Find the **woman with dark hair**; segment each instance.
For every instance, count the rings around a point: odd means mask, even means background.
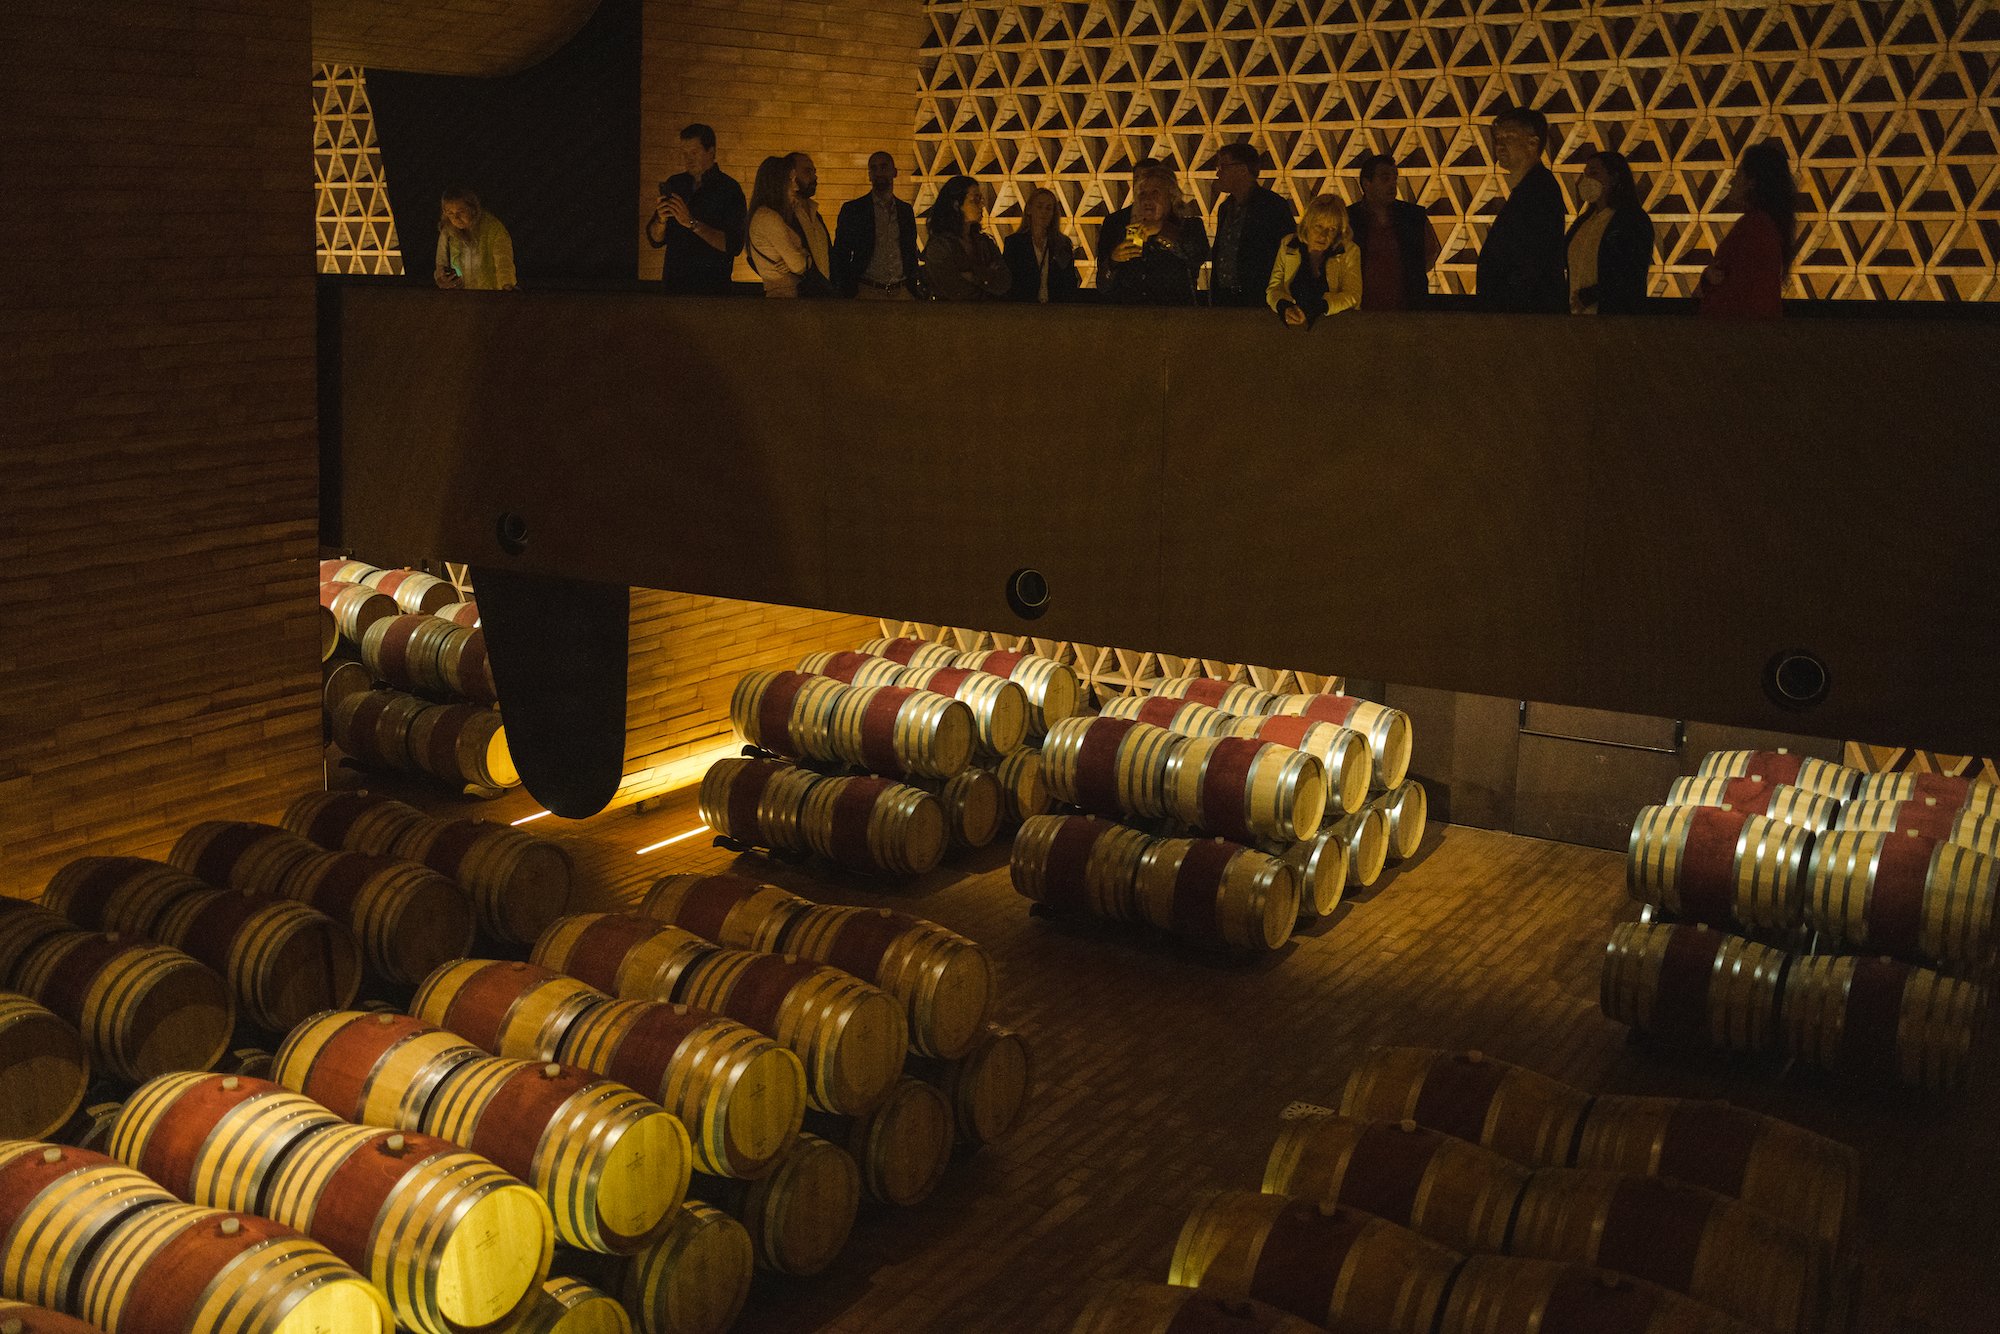
[[[1655,244],[1655,228],[1640,200],[1632,170],[1622,154],[1606,149],[1588,154],[1578,192],[1585,206],[1566,236],[1571,313],[1577,314],[1630,314],[1642,311]]]
[[[1074,255],[1074,246],[1058,224],[1058,200],[1052,191],[1039,187],[1029,195],[1020,224],[1007,238],[1003,252],[1011,274],[1011,300],[1047,303],[1074,301],[1080,286]]]
[[[757,171],[748,205],[748,251],[753,269],[763,281],[767,298],[791,298],[829,295],[825,278],[817,272],[803,236],[796,227],[793,213],[794,163],[790,155],[776,155],[765,158]]]
[[[497,218],[484,211],[477,195],[467,187],[453,186],[443,191],[434,277],[437,287],[447,290],[515,290],[517,282],[511,236]]]
[[[948,301],[982,300],[1003,297],[1009,292],[1013,277],[1000,249],[979,225],[985,213],[985,197],[977,182],[971,176],[959,175],[948,179],[926,216],[928,238],[923,254],[923,265],[933,299]]]
[[[1099,275],[1098,286],[1107,301],[1123,304],[1160,305],[1195,305],[1198,273],[1211,254],[1205,226],[1199,216],[1183,216],[1180,193],[1172,168],[1157,164],[1139,169],[1134,178],[1132,208],[1124,239],[1108,254],[1109,275]]]
[[[1730,318],[1776,318],[1782,316],[1781,289],[1796,247],[1796,189],[1783,147],[1768,140],[1747,147],[1733,176],[1723,209],[1742,212],[1702,274],[1696,293],[1700,316]]]

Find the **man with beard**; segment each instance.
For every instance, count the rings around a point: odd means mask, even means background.
[[[794,221],[804,238],[813,269],[800,278],[798,293],[801,297],[833,295],[830,236],[813,200],[817,186],[816,165],[807,153],[799,151],[790,155],[793,166],[793,202]]]

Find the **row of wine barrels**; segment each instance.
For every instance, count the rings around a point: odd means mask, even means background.
[[[0,1293],[55,1310],[76,1311],[87,1260],[110,1232],[138,1213],[174,1203],[174,1197],[150,1178],[98,1152],[31,1141],[0,1142]]]
[[[460,600],[455,585],[423,572],[406,569],[376,570],[361,576],[361,582],[395,598],[398,606],[404,613],[429,615]]]
[[[1931,773],[1897,772],[1865,775],[1857,786],[1854,797],[1863,801],[1933,802],[1948,810],[1986,816],[2000,815],[2000,785],[1978,778]]]
[[[198,1072],[177,1072],[156,1077],[137,1088],[113,1117],[105,1138],[105,1152],[164,1186],[179,1200],[214,1208],[259,1214],[266,1208],[265,1191],[276,1165],[306,1137],[323,1128],[344,1124],[342,1118],[309,1096],[265,1079]]]
[[[937,800],[944,816],[947,843],[952,848],[967,849],[987,846],[998,836],[1005,813],[1005,798],[996,775],[988,769],[970,767],[949,779],[914,778],[905,780],[908,785],[929,793]]]
[[[876,1108],[856,1118],[814,1112],[808,1115],[804,1130],[844,1148],[858,1168],[861,1195],[874,1202],[902,1207],[917,1205],[933,1193],[949,1167],[955,1139],[954,1114],[950,1101],[934,1086],[913,1076],[903,1076]]]
[[[1231,717],[1217,709],[1188,698],[1162,695],[1125,695],[1107,701],[1099,712],[1100,716],[1132,719],[1185,736],[1214,736],[1219,734]]]
[[[290,804],[281,820],[282,827],[325,850],[362,852],[377,855],[392,855],[404,835],[431,820],[421,810],[393,798],[365,791],[323,791],[306,793]]]
[[[1704,924],[1788,930],[1801,922],[1814,836],[1810,828],[1715,805],[1648,805],[1634,819],[1628,844],[1627,887],[1630,898]]]
[[[858,652],[872,656],[886,658],[904,667],[942,667],[955,665],[962,652],[954,646],[910,638],[884,638],[870,639],[858,646]]]
[[[558,919],[539,939],[531,955],[531,963],[572,977],[608,995],[623,999],[672,1001],[689,968],[719,948],[699,936],[641,913],[590,913]]]
[[[1995,957],[1996,910],[2000,908],[2000,859],[1911,832],[1840,830],[1820,836],[1813,849],[1805,917],[1816,930],[1848,948],[1916,960],[1985,965]]]
[[[1420,1125],[1413,1120],[1387,1123],[1323,1112],[1285,1121],[1268,1159],[1262,1188],[1270,1193],[1339,1203],[1408,1227],[1451,1249],[1466,1252],[1506,1253],[1516,1206],[1534,1171],[1472,1143]]]
[[[1154,819],[1168,815],[1166,780],[1168,757],[1187,739],[1134,719],[1074,716],[1053,725],[1043,745],[1044,776],[1052,795],[1089,813],[1115,817],[1122,814]]]
[[[468,600],[453,602],[440,607],[431,614],[437,617],[470,628],[478,628],[482,625],[476,600]]]
[[[322,581],[319,586],[320,606],[332,614],[341,635],[358,648],[362,644],[369,629],[378,622],[400,614],[395,600],[388,595],[358,582]]]
[[[39,1140],[55,1133],[78,1111],[90,1082],[90,1052],[77,1028],[26,996],[0,990],[0,1140]]]
[[[1936,841],[1959,845],[1988,856],[2000,855],[2000,816],[1977,814],[1962,808],[1953,811],[1933,798],[1901,801],[1856,799],[1842,806],[1833,827],[1840,830],[1875,830],[1905,834],[1913,832]]]
[[[756,1267],[794,1276],[811,1276],[824,1272],[843,1249],[851,1233],[861,1194],[861,1174],[853,1158],[845,1150],[810,1133],[800,1133],[788,1154],[771,1173],[753,1180],[700,1176],[690,1186],[691,1194],[739,1220],[749,1235]]]
[[[1325,810],[1340,815],[1358,810],[1366,800],[1373,768],[1366,736],[1339,725],[1298,716],[1239,715],[1183,696],[1123,696],[1106,703],[1102,716],[1130,718],[1189,737],[1236,737],[1277,743],[1309,754],[1321,762],[1326,786]],[[1219,698],[1228,701],[1237,698],[1225,691]]]
[[[1022,1035],[989,1022],[973,1045],[963,1056],[948,1060],[914,1055],[906,1064],[907,1072],[942,1091],[952,1109],[955,1142],[972,1150],[1001,1139],[1021,1123],[1033,1088],[1034,1070],[1030,1051]]]
[[[1842,801],[1792,785],[1766,782],[1762,777],[1691,776],[1674,779],[1662,804],[1666,806],[1694,806],[1717,807],[1742,814],[1763,816],[1819,833],[1834,826],[1844,808]]]
[[[444,692],[489,705],[499,701],[482,631],[430,615],[401,615],[380,619],[368,627],[360,644],[362,660],[375,679],[403,690],[426,690]]]
[[[1406,780],[1369,800],[1368,808],[1381,813],[1385,822],[1385,860],[1399,863],[1415,855],[1421,844],[1428,825],[1428,799],[1426,790],[1419,781]]]
[[[1049,813],[1053,800],[1044,773],[1042,753],[1038,750],[1022,747],[999,760],[992,769],[1001,789],[1005,822],[1011,826],[1017,826],[1028,818]]]
[[[893,685],[850,687],[826,677],[800,672],[752,672],[740,679],[732,696],[731,721],[745,741],[784,756],[844,762],[878,775],[949,778],[967,766],[974,752],[975,730],[972,712],[964,703],[931,692]]]
[[[1143,687],[1150,695],[1170,699],[1188,699],[1225,714],[1236,716],[1260,716],[1274,713],[1280,696],[1246,683],[1237,683],[1201,676],[1184,676],[1146,681]]]
[[[172,865],[144,858],[91,856],[73,860],[59,869],[46,885],[40,902],[45,909],[67,918],[74,926],[87,930],[133,932],[145,935],[168,907],[178,899],[213,888],[209,883]]]
[[[330,718],[333,739],[343,752],[367,763],[398,770],[427,773],[453,784],[498,788],[515,787],[520,781],[499,712],[477,704],[436,705],[392,689],[380,689],[346,696],[336,703]]]
[[[138,1082],[170,1070],[211,1067],[226,1052],[235,1021],[235,998],[228,981],[208,966],[177,950],[118,933],[94,933],[65,930],[42,938],[20,957],[11,978],[1,980],[79,1031],[95,1068]]]
[[[1361,733],[1368,740],[1372,761],[1371,787],[1379,789],[1396,788],[1407,776],[1413,742],[1413,731],[1409,717],[1401,711],[1345,694],[1309,694],[1276,696],[1270,712],[1282,716],[1296,716],[1332,723]]]
[[[1024,691],[1028,708],[1026,739],[1032,742],[1046,735],[1053,725],[1077,712],[1082,696],[1082,689],[1072,669],[1051,659],[1026,652],[975,650],[960,653],[952,665],[967,668],[1011,681]]]
[[[1327,804],[1327,785],[1319,760],[1288,745],[1246,737],[1227,736],[1212,738],[1190,738],[1167,754],[1164,781],[1167,814],[1207,832],[1239,842],[1267,839],[1288,843],[1311,838],[1319,829]]]
[[[781,851],[816,852],[848,869],[864,873],[921,874],[937,867],[948,841],[946,816],[938,800],[920,789],[880,778],[827,778],[774,761],[727,757],[714,763],[704,776],[697,801],[705,823],[733,839]]]
[[[1545,1075],[1490,1058],[1480,1051],[1454,1052],[1412,1047],[1375,1047],[1366,1052],[1351,1071],[1337,1110],[1345,1116],[1393,1123],[1407,1120],[1479,1145],[1527,1167],[1572,1166],[1575,1141],[1591,1103],[1589,1096]]]
[[[784,933],[800,915],[815,906],[812,901],[785,890],[731,874],[680,874],[663,877],[650,886],[638,909],[642,914],[691,932],[713,943],[731,948],[767,952],[783,952]]]
[[[1004,677],[946,663],[910,666],[864,652],[822,652],[809,655],[798,663],[798,671],[827,677],[848,686],[860,688],[895,686],[928,692],[965,703],[973,718],[975,753],[993,760],[1020,747],[1027,733],[1030,713],[1023,688]]]
[[[1782,748],[1774,751],[1716,751],[1704,756],[1697,767],[1697,777],[1757,777],[1769,784],[1785,784],[1844,802],[1857,795],[1867,774],[1836,762],[1799,755]]]
[[[1010,857],[1010,880],[1018,893],[1053,909],[1113,920],[1138,920],[1135,891],[1138,863],[1151,841],[1146,835],[1115,822],[1091,816],[1046,816],[1027,820],[1015,837]]]

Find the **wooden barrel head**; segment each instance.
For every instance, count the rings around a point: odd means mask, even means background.
[[[57,1131],[79,1109],[90,1078],[89,1050],[77,1030],[40,1005],[23,996],[0,992],[0,1140],[42,1140]]]
[[[720,1334],[735,1322],[749,1293],[754,1263],[751,1239],[742,1224],[717,1208],[691,1201],[683,1206],[673,1228],[658,1244],[631,1260],[620,1295],[642,1334]]]

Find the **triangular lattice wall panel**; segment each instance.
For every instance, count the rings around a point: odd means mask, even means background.
[[[1390,152],[1402,162],[1404,195],[1427,207],[1444,246],[1438,289],[1470,291],[1476,255],[1501,196],[1484,129],[1495,107],[1517,101],[1543,109],[1555,124],[1552,164],[1572,193],[1587,147],[1617,148],[1631,158],[1659,232],[1654,294],[1686,295],[1732,219],[1719,210],[1731,163],[1747,143],[1771,136],[1788,146],[1805,196],[1800,249],[1788,296],[2000,300],[2000,0],[1898,0],[1806,6],[1673,0],[1633,3],[1515,0],[1104,0],[1046,5],[997,0],[932,1],[920,56],[917,137],[920,210],[947,176],[965,170],[993,187],[1001,217],[1017,216],[1025,194],[1044,184],[1058,195],[1070,234],[1091,241],[1101,217],[1124,202],[1130,163],[1149,156],[1172,161],[1213,225],[1213,156],[1221,143],[1247,139],[1268,154],[1267,182],[1300,204],[1321,192],[1356,199],[1355,162],[1369,152]]]
[[[350,274],[402,274],[403,264],[361,67],[320,64],[314,82],[315,108],[314,152],[318,182],[317,247],[320,272]]]

